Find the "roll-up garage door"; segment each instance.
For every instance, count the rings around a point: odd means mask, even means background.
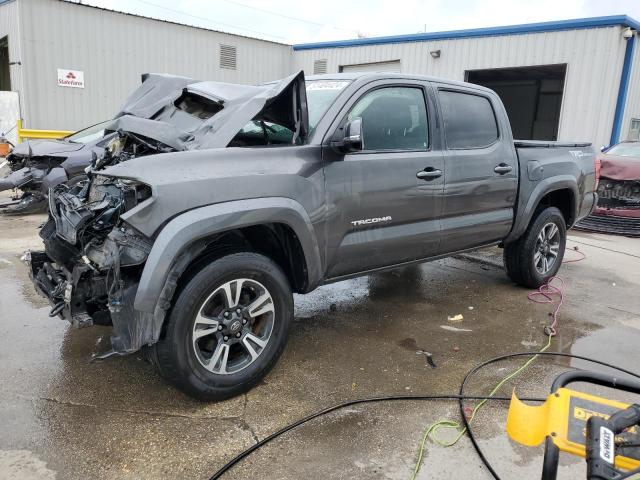
[[[394,60],[396,61],[381,62],[358,64],[346,65],[340,66],[340,71],[344,73],[359,72],[390,72],[401,73],[401,67],[400,60]]]

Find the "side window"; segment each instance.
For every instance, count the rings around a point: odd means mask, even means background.
[[[348,115],[348,120],[358,117],[362,117],[362,128],[363,150],[427,150],[429,145],[427,115],[423,90],[416,87],[384,87],[371,91],[358,100]]]
[[[498,137],[498,129],[494,112],[490,101],[485,97],[478,95],[442,90],[438,94],[443,113],[445,128],[447,147],[453,149],[470,149],[487,147],[496,141]]]

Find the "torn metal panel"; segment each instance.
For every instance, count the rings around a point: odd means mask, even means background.
[[[192,138],[190,134],[184,131],[179,130],[176,126],[166,122],[146,119],[129,115],[125,115],[114,120],[110,123],[107,128],[113,131],[130,133],[142,136],[146,138],[155,140],[175,150],[184,150],[186,147],[186,141]]]
[[[171,103],[176,100],[184,87],[197,81],[191,78],[172,75],[160,74],[152,74],[142,74],[142,83],[127,99],[115,118],[125,115],[131,115],[143,118],[150,118],[166,105]]]
[[[62,140],[29,141],[17,146],[7,159],[12,173],[0,182],[0,190],[21,189],[24,193],[11,205],[4,205],[7,209],[19,214],[32,210],[35,203],[42,207],[49,189],[76,177],[83,176],[86,168],[100,169],[146,155],[179,151],[226,147],[246,124],[252,121],[277,123],[293,132],[292,143],[301,143],[308,133],[304,76],[301,72],[276,83],[260,86],[237,85],[218,82],[203,82],[185,77],[155,74],[144,74],[142,84],[127,100],[113,120],[96,125]],[[61,169],[50,175],[53,168]]]

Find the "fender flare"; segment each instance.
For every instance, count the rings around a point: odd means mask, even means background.
[[[159,233],[148,257],[140,279],[133,307],[140,311],[154,313],[163,296],[163,291],[173,267],[181,255],[185,251],[195,242],[214,234],[239,228],[267,223],[282,223],[292,228],[299,240],[304,253],[309,279],[308,283],[312,289],[321,281],[321,257],[314,229],[308,214],[300,204],[292,199],[281,197],[268,197],[228,202],[197,208],[174,217]]]
[[[579,193],[578,184],[575,178],[569,175],[561,175],[547,178],[537,183],[529,195],[526,204],[519,203],[518,210],[516,214],[516,221],[510,233],[504,241],[504,243],[509,243],[515,241],[525,232],[531,221],[537,207],[544,196],[555,191],[562,190],[571,190],[573,197],[573,201],[571,207],[573,214],[573,219],[577,218]]]

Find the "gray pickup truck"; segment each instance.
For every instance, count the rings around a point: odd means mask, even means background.
[[[293,314],[293,292],[306,293],[323,284],[491,245],[503,246],[507,274],[517,284],[536,288],[555,275],[562,263],[567,229],[591,212],[596,202],[595,152],[590,144],[514,141],[505,109],[494,91],[470,84],[412,75],[380,74],[343,74],[306,77],[301,72],[278,82],[260,86],[233,85],[164,75],[147,75],[106,130],[111,140],[94,156],[87,180],[53,188],[49,193],[49,219],[40,231],[46,250],[25,255],[35,285],[53,304],[51,313],[79,325],[112,325],[112,354],[126,354],[144,348],[164,379],[193,397],[217,401],[249,390],[271,369],[284,349]]]

